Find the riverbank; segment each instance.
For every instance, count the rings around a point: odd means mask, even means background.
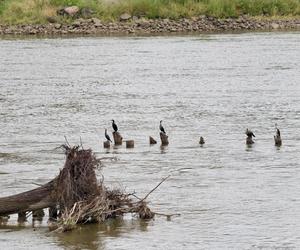
[[[252,31],[256,30],[260,31],[277,30],[300,30],[300,18],[283,19],[259,18],[244,16],[237,18],[217,19],[219,18],[204,16],[189,18],[183,18],[178,20],[162,19],[150,19],[130,17],[126,20],[115,22],[105,22],[95,18],[89,18],[87,19],[79,18],[68,24],[56,22],[45,24],[8,25],[0,25],[0,35],[43,35],[92,34],[132,34],[151,34],[164,33],[187,32],[208,32],[243,31]]]

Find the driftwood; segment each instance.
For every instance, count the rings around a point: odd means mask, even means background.
[[[106,140],[108,141],[104,141],[103,144],[104,148],[110,148],[110,141]]]
[[[169,144],[168,137],[165,133],[161,132],[160,133],[161,145],[163,146],[167,146]]]
[[[0,216],[3,216],[16,213],[22,213],[28,211],[33,211],[53,206],[56,202],[55,196],[53,195],[54,185],[53,187],[54,181],[52,181],[42,186],[37,188],[33,190],[14,195],[7,197],[0,198]]]
[[[127,140],[126,143],[126,148],[134,148],[134,140]]]
[[[96,222],[101,222],[107,219],[122,215],[126,213],[132,213],[137,214],[140,219],[152,219],[156,213],[151,211],[147,205],[146,199],[166,178],[143,198],[139,198],[134,194],[127,194],[117,189],[111,190],[105,187],[102,181],[98,183],[95,172],[96,168],[101,169],[101,161],[95,157],[91,150],[79,149],[79,147],[72,147],[64,146],[66,153],[66,161],[64,166],[57,177],[44,185],[33,190],[7,197],[0,198],[0,216],[18,213],[26,217],[26,212],[39,210],[45,208],[49,208],[49,217],[55,219],[57,216],[57,207],[59,210],[58,226],[60,231],[65,231],[73,229],[77,223]]]
[[[152,146],[152,144],[157,144],[157,142],[153,137],[149,136],[149,142]]]
[[[115,131],[113,133],[114,144],[117,145],[122,145],[122,141],[123,139],[120,133]]]

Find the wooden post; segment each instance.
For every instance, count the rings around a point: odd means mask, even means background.
[[[106,140],[108,141],[104,141],[103,144],[104,148],[110,148],[110,141]]]
[[[157,144],[157,142],[153,137],[149,136],[149,142],[152,146],[152,144]]]
[[[126,143],[126,148],[134,148],[134,140],[127,140]]]
[[[163,146],[167,146],[169,144],[168,137],[165,133],[161,132],[160,133],[161,145]]]
[[[114,142],[115,145],[122,145],[122,141],[123,139],[120,133],[119,132],[115,132],[114,130],[113,134]]]

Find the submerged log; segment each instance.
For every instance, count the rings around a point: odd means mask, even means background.
[[[167,146],[169,144],[168,137],[165,133],[161,132],[160,133],[161,145],[163,146]]]
[[[126,148],[134,148],[134,140],[127,140],[126,143]]]
[[[114,144],[117,145],[122,145],[122,141],[123,139],[120,133],[115,131],[113,132]]]
[[[30,191],[2,198],[0,198],[0,216],[17,213],[25,215],[27,211],[34,211],[49,207],[54,210],[50,211],[51,217],[56,217],[57,212],[56,208],[59,207],[59,218],[57,222],[61,232],[74,229],[77,223],[96,222],[102,222],[107,219],[129,213],[136,213],[140,218],[149,219],[153,218],[155,214],[147,206],[146,199],[165,179],[143,198],[124,193],[120,190],[115,189],[111,190],[104,186],[103,181],[99,183],[97,180],[95,169],[100,169],[101,165],[100,161],[91,150],[79,149],[79,146],[71,148],[65,145],[66,155],[66,161],[63,168],[55,179],[42,186]]]
[[[36,210],[46,208],[52,206],[56,204],[56,200],[52,193],[53,191],[53,180],[43,186],[37,188],[33,190],[14,195],[6,197],[0,198],[0,216],[23,212]]]
[[[153,137],[149,136],[149,142],[152,146],[152,144],[157,144],[157,142]]]

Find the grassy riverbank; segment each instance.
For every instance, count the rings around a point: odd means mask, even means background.
[[[82,7],[86,7],[94,11],[93,16],[97,17],[102,20],[111,21],[118,20],[119,16],[125,12],[138,17],[142,16],[150,19],[163,18],[177,19],[185,17],[188,18],[201,15],[207,15],[220,18],[235,17],[242,15],[275,17],[273,16],[286,17],[300,16],[300,0],[0,0],[0,23],[5,24],[37,24],[46,23],[49,16],[56,16],[56,11],[61,7],[75,5]],[[60,20],[64,22],[68,20]]]

